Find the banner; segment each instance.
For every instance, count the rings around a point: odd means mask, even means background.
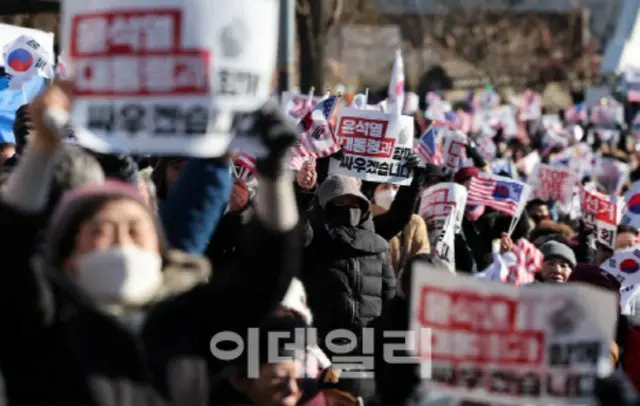
[[[526,288],[520,288],[507,284],[483,281],[470,277],[439,272],[417,262],[413,271],[412,289],[410,349],[422,360],[421,377],[429,380],[433,390],[460,396],[470,400],[496,402],[492,404],[588,404],[592,398],[596,377],[611,374],[613,367],[610,358],[610,346],[613,338],[618,302],[613,293],[581,284],[532,285]]]
[[[412,154],[413,142],[413,117],[405,116],[396,116],[385,113],[351,108],[340,109],[335,132],[342,146],[343,155],[341,161],[331,159],[329,174],[340,174],[368,181],[404,185],[410,185],[412,178],[412,170],[405,166],[405,160]]]
[[[528,180],[533,190],[532,196],[546,201],[553,200],[567,207],[571,204],[573,193],[573,188],[577,180],[569,168],[560,167],[544,164],[537,164]]]
[[[497,127],[502,127],[505,136],[515,136],[518,132],[518,125],[516,120],[516,116],[513,105],[504,105],[493,109],[487,110],[477,111],[475,117],[476,122],[474,127],[479,129],[484,134],[493,135]]]
[[[443,143],[442,152],[445,166],[453,171],[454,173],[462,167],[467,157],[466,151],[467,141],[467,137],[463,132],[450,130],[445,128],[441,128],[438,130],[443,132]]]
[[[629,165],[612,157],[599,157],[596,161],[595,177],[598,183],[600,183],[608,194],[619,194],[629,174],[630,170]]]
[[[427,227],[430,244],[434,246],[439,237],[443,234],[448,217],[452,214],[454,221],[450,224],[454,228],[454,232],[458,232],[462,223],[467,197],[467,191],[464,186],[451,182],[439,183],[430,187],[422,192],[420,203],[419,214],[424,220]]]
[[[595,191],[589,191],[583,188],[581,191],[581,202],[582,218],[586,226],[590,229],[596,230],[596,240],[610,248],[614,249],[617,226],[620,220],[622,206],[617,196],[607,196]]]
[[[206,157],[219,156],[226,152],[230,139],[234,112],[254,112],[271,98],[272,80],[276,58],[279,11],[279,2],[268,0],[238,0],[231,2],[220,0],[84,0],[62,2],[62,44],[74,72],[77,97],[72,108],[72,118],[76,125],[79,144],[100,152],[131,151],[144,154],[175,154]]]

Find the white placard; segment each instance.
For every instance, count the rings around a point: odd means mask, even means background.
[[[614,369],[610,360],[610,346],[613,339],[618,303],[614,293],[581,284],[534,285],[524,288],[502,283],[491,282],[435,270],[424,264],[416,263],[413,273],[410,319],[411,331],[409,348],[422,360],[421,378],[430,378],[434,390],[461,396],[469,400],[488,401],[494,404],[530,404],[543,405],[588,404],[592,396],[596,377],[609,374]],[[580,384],[571,385],[569,380],[579,380]]]
[[[443,232],[448,217],[453,214],[455,221],[450,224],[456,232],[460,229],[462,223],[467,197],[467,191],[464,186],[451,182],[444,182],[430,187],[422,192],[419,211],[420,215],[424,220],[427,227],[430,243],[433,247]]]
[[[412,178],[412,170],[405,166],[405,161],[412,153],[413,145],[414,117],[406,116],[397,116],[385,113],[346,107],[340,109],[335,132],[342,146],[343,156],[341,160],[331,160],[329,174],[340,174],[368,181],[404,185],[410,185]]]
[[[77,97],[72,109],[72,117],[76,125],[79,143],[102,152],[135,150],[140,153],[218,156],[225,152],[232,137],[230,133],[233,113],[255,111],[270,99],[277,46],[279,2],[272,0],[238,0],[230,2],[221,0],[85,0],[62,2],[62,44],[75,74]]]

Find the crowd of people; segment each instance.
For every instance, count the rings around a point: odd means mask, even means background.
[[[516,252],[524,270],[540,283],[588,283],[620,294],[621,283],[598,266],[618,250],[638,245],[639,230],[619,224],[613,249],[602,244],[590,249],[589,232],[581,220],[560,214],[551,202],[533,198],[510,234],[511,217],[487,207],[467,206],[460,231],[455,235],[455,265],[433,252],[424,219],[417,214],[423,190],[446,181],[466,186],[482,172],[491,171],[491,164],[480,153],[472,135],[466,148],[473,165],[452,172],[411,155],[405,163],[414,170],[410,186],[361,181],[344,175],[327,174],[330,161],[341,154],[307,161],[298,172],[288,170],[285,160],[298,135],[278,103],[270,102],[254,114],[254,129],[268,153],[256,161],[256,176],[234,177],[234,152],[218,158],[156,157],[100,154],[63,141],[64,135],[47,121],[47,110],[69,108],[73,100],[72,88],[63,82],[54,84],[15,115],[15,140],[3,162],[0,219],[3,231],[2,327],[0,351],[0,404],[15,405],[271,405],[386,405],[421,404],[419,361],[395,365],[382,356],[385,331],[408,331],[413,264],[426,262],[434,272],[478,274],[493,265],[492,241],[499,240],[501,253]],[[593,399],[603,405],[622,405],[635,403],[634,385],[640,389],[640,318],[612,313],[617,320],[617,333],[611,347],[611,362],[620,372],[599,382]],[[545,146],[543,128],[531,126],[524,136],[507,141],[500,128],[492,138],[499,159],[511,161],[519,170],[499,175],[527,179],[520,162],[530,151],[540,151],[543,163],[560,150]],[[371,374],[331,363],[342,354],[327,338],[340,329],[352,332],[359,338],[348,356],[372,355]],[[590,148],[631,164],[630,183],[638,179],[638,156],[633,144],[612,145],[597,138],[588,141]],[[295,332],[314,326],[318,342],[294,340]],[[271,336],[277,332],[292,338],[276,344],[280,359],[270,357]],[[367,347],[364,331],[373,331],[373,349]],[[235,346],[230,336],[244,344]]]

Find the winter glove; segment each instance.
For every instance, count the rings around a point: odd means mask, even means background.
[[[624,373],[618,371],[606,378],[596,380],[595,389],[595,395],[599,405],[605,406],[609,405],[624,406],[640,405],[637,394],[632,384]]]
[[[412,184],[420,187],[425,183],[426,175],[426,165],[417,155],[413,154],[408,157],[405,161],[405,166],[413,170],[413,177]]]
[[[92,152],[102,167],[106,177],[109,178],[114,178],[129,183],[136,184],[140,179],[140,175],[137,162],[129,155],[121,155],[103,154]]]
[[[342,161],[342,160],[344,156],[344,152],[341,150],[340,150],[335,153],[329,156],[329,158],[339,160],[337,161]]]
[[[285,116],[277,102],[270,100],[256,113],[255,117],[254,128],[268,152],[264,157],[258,159],[256,163],[256,168],[261,175],[274,180],[278,178],[286,169],[285,158],[289,149],[296,141],[298,137],[296,129]]]

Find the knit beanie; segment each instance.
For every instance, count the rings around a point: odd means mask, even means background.
[[[105,204],[114,200],[127,199],[138,203],[149,212],[151,218],[157,220],[155,215],[149,210],[143,197],[134,186],[120,181],[108,180],[104,183],[86,185],[74,189],[66,193],[56,207],[51,218],[45,237],[44,255],[49,265],[58,270],[74,249],[77,233],[83,223],[89,219]],[[156,229],[159,238],[162,254],[166,253],[167,245],[159,225],[156,221]]]
[[[566,261],[570,266],[573,270],[575,268],[577,263],[575,255],[572,249],[566,245],[556,241],[548,241],[540,247],[540,250],[544,256],[544,261],[555,258]]]

